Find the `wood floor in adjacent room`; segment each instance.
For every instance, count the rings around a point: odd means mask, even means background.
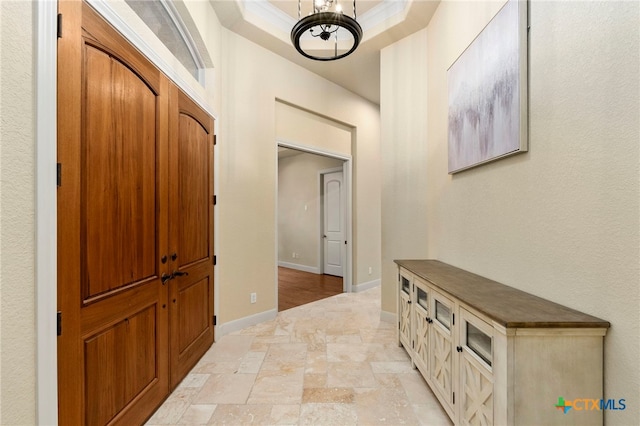
[[[286,310],[298,306],[326,298],[343,292],[343,278],[330,275],[320,275],[282,267],[278,267],[278,311]]]

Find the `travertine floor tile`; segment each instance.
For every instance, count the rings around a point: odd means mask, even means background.
[[[201,388],[209,377],[211,374],[198,374],[193,372],[188,374],[179,385],[179,387],[186,388]]]
[[[270,425],[352,425],[401,424],[452,425],[447,415],[417,370],[412,368],[409,357],[404,349],[398,346],[396,324],[380,320],[380,288],[355,294],[342,294],[281,312],[275,319],[249,327],[220,338],[204,356],[149,421],[146,425],[243,425],[247,424]]]
[[[245,404],[255,382],[256,374],[211,374],[194,399],[194,404]]]
[[[189,407],[185,412],[181,418],[178,424],[187,425],[207,425],[211,418],[213,413],[217,406],[215,405],[198,405],[194,404]]]
[[[401,361],[384,361],[382,362],[376,361],[370,363],[373,373],[408,373],[413,371],[413,369],[409,363]]]
[[[255,352],[251,351],[246,353],[240,364],[238,368],[238,373],[258,373],[265,357],[267,352]]]
[[[319,388],[326,387],[327,381],[327,373],[321,374],[305,374],[304,377],[303,388]]]
[[[279,425],[297,425],[298,423],[300,411],[300,405],[296,404],[290,405],[273,405],[271,412],[271,417],[270,424]]]
[[[235,426],[242,425],[266,425],[270,424],[272,407],[268,405],[232,404],[228,405],[218,405],[211,418],[209,424],[214,425],[231,425]]]
[[[327,369],[327,358],[326,351],[316,351],[314,352],[308,352],[305,367],[305,374],[317,374],[326,373]]]
[[[315,403],[301,405],[299,425],[353,425],[357,424],[358,419],[355,404],[337,404]]]
[[[241,361],[240,359],[232,361],[213,361],[209,359],[202,358],[196,365],[192,371],[194,373],[210,374],[215,373],[233,373],[237,372]]]
[[[251,347],[254,336],[248,335],[228,335],[223,339],[219,339],[203,357],[202,360],[213,361],[236,361],[242,359]]]
[[[247,403],[252,404],[299,404],[302,398],[303,384],[303,368],[284,371],[272,370],[261,370],[256,379],[248,399]]]
[[[396,389],[384,388],[375,388],[371,389],[357,389],[356,396],[356,401],[359,424],[386,424],[390,425],[409,424],[417,424],[418,422],[412,407],[407,398],[405,393]]]
[[[179,420],[191,404],[194,396],[199,392],[200,388],[178,387],[167,399],[159,409],[154,414],[149,420],[149,424],[158,425],[168,425],[177,424]]]
[[[305,388],[303,394],[302,403],[342,403],[340,404],[349,403],[353,403],[355,400],[355,394],[353,388]]]
[[[398,377],[411,403],[416,404],[428,404],[435,401],[437,406],[440,407],[439,402],[438,404],[436,398],[418,371],[415,370],[406,374],[398,374]]]
[[[434,400],[427,404],[414,404],[412,407],[420,425],[429,426],[451,426],[453,423],[434,397]]]
[[[365,388],[376,387],[376,381],[371,370],[369,363],[363,362],[330,362],[328,365],[328,369],[327,386],[332,387],[342,387]]]

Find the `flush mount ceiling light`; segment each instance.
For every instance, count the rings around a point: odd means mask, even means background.
[[[298,0],[298,21],[291,31],[291,39],[298,52],[307,58],[320,61],[330,61],[345,57],[353,52],[358,46],[362,38],[362,29],[356,20],[356,1],[353,0],[353,17],[344,14],[338,0],[309,0],[312,4],[312,12],[301,20],[302,0]]]

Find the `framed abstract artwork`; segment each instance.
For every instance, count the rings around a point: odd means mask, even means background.
[[[448,170],[451,174],[528,150],[527,36],[528,32],[527,15],[527,1],[509,0],[451,66],[448,71]]]

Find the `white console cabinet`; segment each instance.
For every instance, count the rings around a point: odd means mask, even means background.
[[[608,322],[434,260],[396,260],[398,267],[398,341],[410,355],[413,364],[421,373],[454,423],[462,425],[594,425],[603,423],[602,410],[576,410],[567,414],[555,407],[559,397],[569,400],[580,398],[603,399],[603,340],[609,326]]]

